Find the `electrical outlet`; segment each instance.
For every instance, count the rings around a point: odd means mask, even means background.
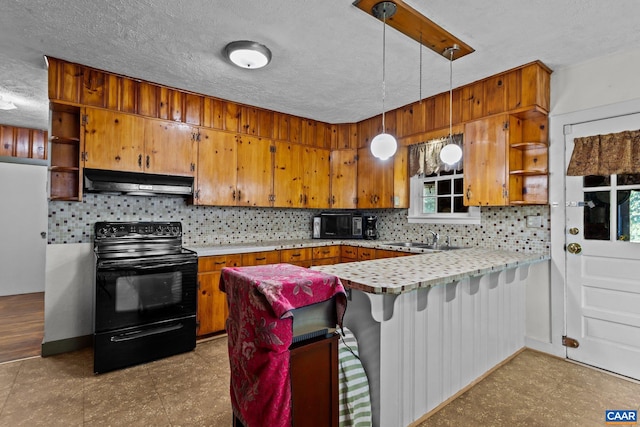
[[[526,227],[531,228],[540,228],[542,225],[542,217],[538,215],[532,216],[534,215],[530,216],[526,216]]]

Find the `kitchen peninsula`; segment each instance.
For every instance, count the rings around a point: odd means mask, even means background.
[[[361,358],[369,379],[372,402],[374,426],[408,426],[455,395],[525,346],[525,289],[530,269],[549,258],[541,255],[475,248],[423,254],[414,256],[314,267],[318,270],[338,276],[351,292],[344,323],[358,339]]]
[[[296,262],[339,277],[350,294],[344,324],[356,335],[362,361],[369,378],[374,426],[408,426],[461,391],[524,347],[527,333],[527,314],[532,302],[535,311],[545,311],[544,306],[527,300],[527,295],[539,293],[548,267],[548,255],[500,250],[479,247],[440,251],[424,248],[398,246],[396,242],[365,240],[328,240],[307,239],[193,247],[202,259],[223,257],[228,261],[248,254],[259,253],[266,260],[266,254],[302,254],[293,261],[279,257],[274,262]],[[333,253],[332,248],[340,248],[341,255],[335,263],[323,265],[322,258],[316,259],[315,254]]]

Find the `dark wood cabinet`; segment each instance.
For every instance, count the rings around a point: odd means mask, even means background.
[[[339,336],[336,334],[331,337],[315,341],[311,340],[292,346],[290,353],[290,358],[293,422],[293,427],[331,427],[338,426],[339,403],[338,398],[338,342]]]

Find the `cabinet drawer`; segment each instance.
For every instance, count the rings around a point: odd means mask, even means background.
[[[280,252],[274,250],[272,251],[267,251],[250,253],[246,253],[242,254],[242,266],[250,266],[271,264],[275,264],[280,262]]]
[[[228,255],[211,256],[205,257],[200,257],[198,261],[198,272],[218,271],[225,267],[236,267],[241,265],[241,254],[230,254]]]
[[[370,260],[375,259],[376,255],[375,250],[374,248],[366,248],[361,247],[357,248],[357,258],[359,261]]]
[[[281,262],[286,263],[298,263],[304,261],[310,261],[312,258],[312,248],[297,248],[295,249],[285,249],[280,251],[280,258]]]
[[[340,257],[340,246],[323,246],[321,247],[316,247],[312,249],[313,256],[313,260],[317,260],[322,259]]]
[[[358,255],[357,253],[357,249],[359,248],[352,246],[347,246],[343,245],[342,247],[341,245],[341,253],[340,255],[342,260],[357,260]]]

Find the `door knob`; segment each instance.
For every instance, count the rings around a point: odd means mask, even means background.
[[[582,249],[580,244],[576,243],[571,243],[567,245],[567,251],[572,254],[577,254],[581,253]]]

